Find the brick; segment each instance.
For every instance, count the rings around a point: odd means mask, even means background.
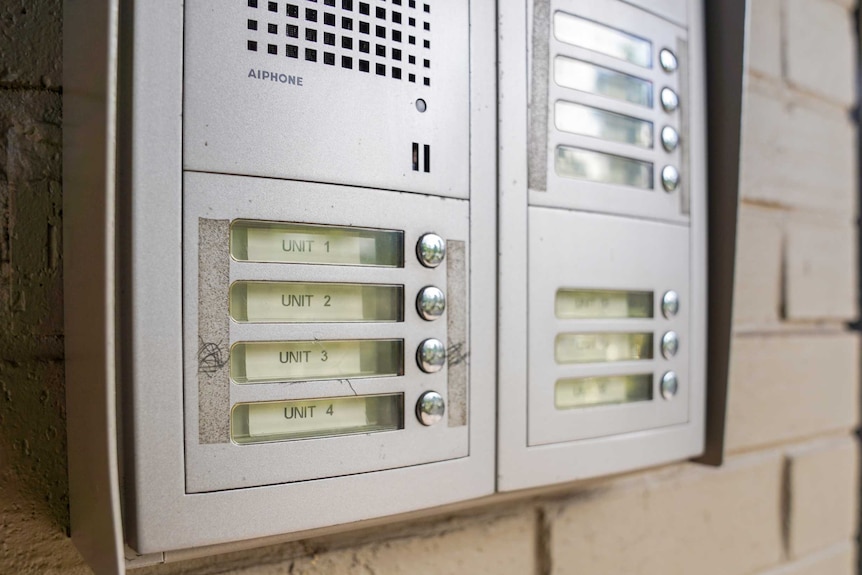
[[[781,0],[758,0],[750,4],[751,29],[757,32],[750,35],[749,52],[749,64],[752,70],[777,78],[781,78],[782,72],[781,7]]]
[[[858,422],[859,338],[853,333],[820,334],[788,334],[768,336],[736,336],[732,339],[725,448],[730,451],[797,439],[830,431],[848,430]]]
[[[0,323],[6,328],[0,331],[0,359],[19,358],[26,354],[54,358],[62,357],[63,310],[62,275],[62,193],[61,186],[62,156],[61,141],[62,103],[60,94],[44,91],[22,90],[8,91],[0,90]]]
[[[68,491],[66,459],[65,391],[63,362],[23,361],[17,363],[0,361],[0,473],[12,473],[19,482],[17,488],[19,496],[27,500],[38,502],[40,511],[51,516],[58,524],[66,524],[68,520]],[[4,539],[0,535],[0,547]],[[4,530],[0,524],[0,534]],[[0,573],[6,572],[0,567]]]
[[[774,569],[763,572],[759,575],[856,575],[856,547],[854,543],[848,541],[829,548],[825,550]]]
[[[5,85],[33,87],[60,87],[62,79],[62,0],[5,0],[0,8],[0,86]]]
[[[775,323],[779,320],[782,277],[781,261],[782,245],[782,232],[773,210],[763,209],[743,204],[740,209],[737,233],[735,281],[734,292],[733,321],[735,326],[746,324]]]
[[[858,507],[858,468],[859,462],[858,445],[854,439],[847,437],[797,448],[788,453],[790,502],[789,525],[789,549],[791,557],[799,557],[844,541],[848,541],[856,536]]]
[[[785,46],[787,79],[796,86],[848,106],[853,104],[855,96],[855,71],[854,62],[855,34],[850,14],[846,8],[838,4],[821,0],[785,0]]]
[[[486,521],[471,521],[461,529],[455,529],[430,536],[420,536],[367,545],[357,549],[337,551],[308,560],[297,562],[293,571],[294,575],[304,575],[354,572],[359,568],[365,567],[369,573],[383,573],[395,575],[432,572],[438,575],[469,573],[482,574],[535,574],[536,560],[536,519],[533,513],[526,511],[517,515],[499,518],[490,518]],[[262,575],[269,571],[255,570],[247,575]]]
[[[722,468],[704,468],[686,464],[667,470],[646,474],[613,487],[605,485],[549,509],[551,562],[553,575],[604,573],[683,575],[742,575],[778,563],[782,552],[780,517],[781,483],[782,466],[780,454],[768,453],[729,459]]]
[[[843,320],[855,318],[857,314],[857,302],[856,283],[857,278],[856,241],[857,230],[855,226],[839,223],[829,226],[790,221],[787,232],[785,288],[786,298],[786,318],[793,320],[836,319]]]
[[[481,575],[529,575],[536,572],[536,512],[528,507],[522,507],[519,512],[491,515],[437,523],[425,532],[405,537],[384,540],[332,550],[318,550],[301,557],[290,557],[274,562],[271,548],[237,554],[232,566],[227,568],[222,565],[217,572],[226,575],[327,575],[333,573],[377,573],[391,575],[405,575],[419,573],[433,573],[437,575],[460,575],[466,573]],[[219,565],[219,561],[208,558],[190,563],[178,563],[140,569],[141,575],[163,575],[189,573],[190,566]]]
[[[20,478],[16,475],[15,470],[6,468],[5,446],[0,442],[0,573],[27,575],[92,575],[92,571],[85,565],[64,530],[65,523],[58,521],[50,512],[46,512],[46,501],[27,492],[33,477]],[[43,483],[38,477],[34,482]]]
[[[852,222],[856,211],[856,137],[855,126],[845,111],[828,107],[816,110],[777,94],[767,94],[765,88],[754,83],[747,93],[745,116],[742,134],[740,192],[743,199],[760,203],[838,215]]]

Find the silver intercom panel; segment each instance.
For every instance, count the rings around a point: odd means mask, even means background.
[[[189,549],[348,524],[511,490],[608,474],[698,455],[704,447],[706,256],[704,17],[698,0],[249,0],[67,0],[64,13],[65,255],[69,464],[73,539],[98,572],[122,572],[127,558],[158,561],[207,551]]]
[[[700,1],[535,0],[525,3],[500,3],[500,213],[498,489],[508,490],[608,474],[697,455],[703,450],[704,434],[706,224],[703,15]]]
[[[130,4],[94,0],[67,4],[67,22],[87,10],[103,12],[117,32],[117,82],[104,97],[116,106],[117,159],[116,208],[117,371],[112,390],[118,395],[116,421],[106,418],[103,433],[119,437],[123,540],[140,555],[344,524],[485,495],[494,490],[495,318],[495,129],[496,115],[494,2],[479,0],[169,0]],[[70,376],[70,460],[87,458],[85,386]],[[113,481],[72,462],[73,530],[99,511],[83,507],[74,493]],[[76,211],[75,180],[69,177],[70,234],[82,238],[95,223]],[[109,266],[71,254],[70,274],[113,273]]]

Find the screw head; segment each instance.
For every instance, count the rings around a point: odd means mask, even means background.
[[[679,338],[676,332],[670,331],[664,334],[661,341],[661,351],[664,358],[669,359],[675,356],[679,349]]]
[[[417,353],[417,362],[421,370],[427,373],[434,373],[440,371],[446,362],[446,349],[444,344],[439,340],[434,338],[430,338],[423,341],[419,346]]]
[[[676,167],[669,165],[662,168],[661,177],[663,188],[668,192],[673,192],[678,188],[680,181],[680,174]]]
[[[662,305],[661,303],[662,312],[665,318],[670,318],[674,316],[679,312],[680,302],[678,293],[672,290],[668,290],[664,295],[662,299]]]
[[[445,412],[445,402],[441,394],[435,391],[429,391],[422,394],[419,399],[416,406],[416,415],[421,424],[427,426],[431,426],[441,421]]]
[[[661,139],[663,147],[667,152],[673,152],[677,149],[680,140],[678,132],[672,126],[664,126],[661,132]]]
[[[417,244],[416,252],[420,263],[426,267],[435,268],[444,260],[446,252],[446,244],[442,237],[433,233],[427,233],[420,238]]]
[[[661,380],[660,387],[661,396],[666,400],[670,400],[678,393],[679,385],[678,377],[675,372],[669,371],[664,374]]]
[[[665,48],[660,51],[659,58],[660,64],[663,70],[668,73],[674,73],[678,68],[678,60],[674,53],[670,50]]]
[[[435,286],[426,286],[419,291],[416,303],[418,313],[424,319],[428,321],[432,321],[437,319],[443,315],[446,305],[446,298],[443,291]]]
[[[679,97],[671,88],[664,88],[661,90],[660,97],[661,103],[663,108],[666,112],[671,113],[677,110],[679,106]]]

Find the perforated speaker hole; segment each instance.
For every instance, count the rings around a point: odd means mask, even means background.
[[[374,3],[386,3],[372,7],[370,2],[351,0],[300,0],[278,1],[238,0],[246,4],[249,9],[242,24],[247,32],[246,50],[269,56],[280,56],[333,67],[367,73],[374,72],[370,75],[429,86],[431,81],[431,42],[430,3],[413,0],[378,0]],[[275,40],[278,35],[286,39],[283,44]],[[319,52],[322,45],[326,47],[321,56]]]

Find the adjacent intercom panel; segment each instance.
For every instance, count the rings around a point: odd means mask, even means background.
[[[699,2],[536,0],[520,6],[501,5],[500,54],[500,207],[500,308],[498,488],[506,490],[590,477],[693,456],[703,448],[705,311],[705,159],[703,19]],[[527,59],[516,46],[528,46]]]
[[[120,366],[117,381],[125,541],[139,554],[173,550],[338,525],[484,495],[494,490],[495,144],[494,2],[444,0],[169,0],[119,6],[119,75],[116,123],[120,139],[117,221]],[[112,10],[113,2],[94,2],[86,9]]]

